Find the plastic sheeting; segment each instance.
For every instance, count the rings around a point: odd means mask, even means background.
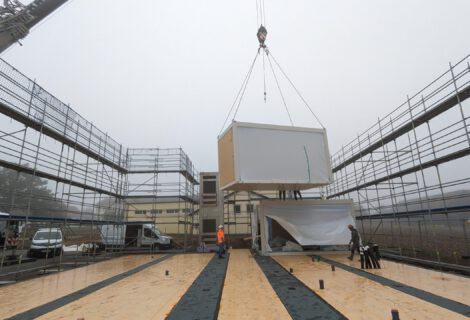
[[[266,222],[266,217],[276,220],[284,229],[286,229],[298,243],[304,246],[313,245],[343,245],[348,243],[350,239],[350,232],[347,228],[348,224],[354,224],[352,215],[353,209],[353,202],[350,200],[311,200],[295,201],[291,200],[289,201],[262,201],[260,207],[260,220],[263,226],[265,245],[263,251],[271,251],[267,242],[268,226]]]

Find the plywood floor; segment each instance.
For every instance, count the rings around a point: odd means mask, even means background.
[[[213,256],[213,254],[185,254],[183,255],[176,255],[168,259],[120,281],[97,291],[65,306],[45,315],[38,319],[77,319],[82,318],[87,320],[92,319],[164,319]],[[165,276],[166,269],[170,272],[169,276]]]
[[[469,305],[470,305],[470,278],[450,274],[433,270],[425,269],[414,266],[404,264],[386,260],[380,260],[382,269],[364,269],[364,270],[377,275],[382,276],[437,295]],[[328,258],[342,263],[348,265],[360,268],[360,262],[357,260],[359,255],[356,255],[356,261],[351,261],[347,259],[346,255],[329,255]]]
[[[137,255],[139,256],[126,256],[105,261],[74,269],[37,278],[14,284],[1,288],[0,293],[0,320],[28,310],[54,300],[98,282],[129,270],[152,260],[151,256]]]
[[[248,250],[239,249],[230,251],[230,258],[223,290],[218,319],[264,319],[268,320],[281,319],[291,319],[286,309],[276,294],[259,266]]]
[[[164,319],[212,258],[214,254],[184,254],[176,255],[44,315],[40,319]],[[272,257],[286,269],[293,268],[293,275],[349,319],[391,319],[391,309],[399,309],[401,319],[469,319],[464,316],[355,274],[338,268],[333,273],[329,264],[322,262],[312,262],[309,256],[278,256]],[[67,271],[26,281],[0,288],[0,319],[7,318],[54,300],[98,282],[127,271],[152,260],[151,256],[138,255],[122,257]],[[290,319],[288,312],[272,288],[265,276],[248,250],[232,250],[230,257],[219,309],[219,318],[224,320],[237,319]],[[388,261],[382,261],[384,269],[369,272],[469,305],[470,301],[470,279],[466,278]],[[327,258],[359,268],[359,262],[355,261],[351,262],[342,255],[332,256]],[[325,290],[319,290],[318,279],[325,280]],[[166,269],[170,272],[169,276],[165,276]]]
[[[447,319],[469,319],[464,316],[416,298],[412,296],[382,285],[368,279],[338,268],[333,273],[329,264],[321,262],[312,262],[310,257],[304,256],[277,256],[273,258],[286,269],[293,268],[296,277],[348,318],[352,320],[391,319],[391,309],[399,309],[401,319],[434,319],[438,320]],[[325,283],[325,290],[319,290],[319,279],[323,279]]]

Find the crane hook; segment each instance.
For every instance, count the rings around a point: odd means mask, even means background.
[[[258,28],[257,37],[260,44],[260,47],[264,48],[267,46],[264,43],[266,39],[267,35],[267,29],[262,25],[261,24],[259,30]]]

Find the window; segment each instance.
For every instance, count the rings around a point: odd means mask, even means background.
[[[217,206],[217,177],[214,175],[204,175],[201,179],[201,186],[202,184],[201,192],[201,196],[202,204],[205,206]]]
[[[62,239],[62,235],[61,232],[53,231],[38,231],[34,236],[34,240],[41,240]]]
[[[172,214],[179,213],[179,209],[168,209],[165,211],[169,214]]]
[[[241,211],[241,206],[239,205],[234,205],[234,213],[239,214]]]
[[[144,236],[148,238],[155,238],[155,236],[151,229],[145,228],[144,229]]]
[[[215,194],[216,192],[216,181],[214,180],[210,180],[208,181],[204,181],[203,184],[203,193],[206,194]]]
[[[190,208],[186,208],[181,210],[183,214],[184,213],[189,214],[191,213],[191,209]]]
[[[202,232],[205,233],[211,233],[216,232],[216,219],[203,219],[202,228],[203,229]]]
[[[152,214],[162,214],[163,212],[163,210],[161,209],[151,209],[150,212]]]
[[[148,212],[145,210],[135,210],[135,214],[137,215],[138,214],[144,214],[144,215]]]
[[[254,212],[254,205],[252,204],[247,204],[246,209],[248,213],[250,213]]]

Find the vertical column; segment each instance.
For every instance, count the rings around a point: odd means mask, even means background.
[[[467,140],[469,147],[470,145],[470,137],[466,122],[466,118],[463,109],[458,89],[457,80],[455,77],[454,72],[454,68],[450,62],[449,63],[450,71],[452,78],[453,85],[457,101],[458,101],[459,108],[462,119],[463,126],[466,133]],[[468,70],[470,71],[470,65],[467,61]]]
[[[428,189],[424,172],[422,165],[421,153],[419,145],[415,126],[412,111],[410,100],[408,96],[407,97],[408,107],[408,111],[410,116],[410,120],[412,124],[412,130],[414,137],[414,142],[418,158],[419,165],[424,188],[428,210],[428,217],[430,218],[432,233],[435,249],[436,255],[439,262],[441,261],[440,255],[440,251],[437,243],[435,230],[435,226],[433,216],[430,205],[430,199],[428,193]]]

